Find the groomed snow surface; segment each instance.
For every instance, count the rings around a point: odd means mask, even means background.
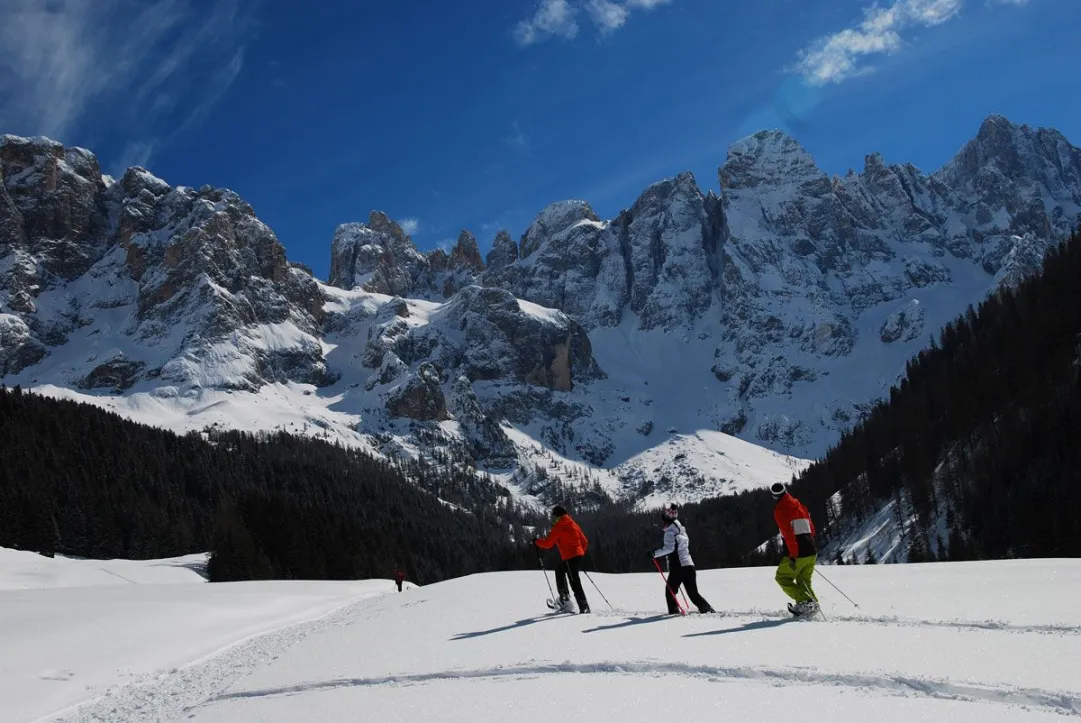
[[[515,721],[581,720],[596,723],[658,720],[793,721],[1059,721],[1081,713],[1081,560],[1038,560],[920,565],[827,567],[823,571],[863,607],[856,609],[820,579],[816,583],[827,617],[804,622],[790,619],[769,568],[702,571],[699,586],[719,614],[665,617],[659,575],[591,575],[616,609],[612,611],[586,579],[594,615],[547,615],[547,587],[539,571],[476,575],[394,594],[390,582],[324,583],[169,584],[0,591],[0,698],[4,720],[245,722],[250,721]],[[0,557],[0,580],[11,577],[10,559]],[[87,699],[83,708],[61,710]]]

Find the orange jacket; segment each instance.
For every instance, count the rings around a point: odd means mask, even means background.
[[[558,518],[547,537],[536,538],[536,544],[543,549],[551,549],[554,545],[558,548],[562,561],[585,555],[589,543],[587,538],[575,521],[571,518],[568,513]]]
[[[774,514],[775,521],[785,542],[789,557],[801,557],[813,554],[817,551],[814,544],[815,529],[807,508],[790,494],[786,493],[778,501],[775,507]]]

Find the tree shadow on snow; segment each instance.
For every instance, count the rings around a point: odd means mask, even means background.
[[[627,618],[625,622],[612,625],[600,626],[584,630],[581,632],[586,633],[611,630],[660,621],[672,616],[667,614],[658,614],[646,617],[633,617]]]
[[[794,619],[784,619],[766,620],[747,623],[742,626],[698,633],[688,634],[681,636],[687,638],[693,637],[712,636],[752,631],[778,627],[793,622]]]
[[[475,638],[504,632],[547,620],[555,620],[564,616],[555,615],[544,615],[525,619],[503,626],[486,630],[459,634],[450,639],[453,641]]]

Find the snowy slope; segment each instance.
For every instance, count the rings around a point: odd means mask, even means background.
[[[138,585],[187,584],[203,582],[207,560],[206,553],[150,561],[81,559],[61,556],[50,558],[31,552],[0,548],[0,590],[11,590]]]
[[[48,721],[252,721],[545,721],[564,716],[596,722],[655,721],[659,714],[693,720],[715,717],[730,721],[825,719],[843,721],[1051,721],[1081,715],[1081,613],[1074,602],[1081,593],[1081,561],[1034,560],[980,563],[826,568],[827,575],[863,606],[857,611],[819,580],[826,619],[791,621],[768,568],[700,572],[700,589],[720,613],[683,618],[660,615],[664,605],[657,575],[592,575],[616,609],[612,611],[586,582],[595,613],[587,616],[544,615],[547,588],[538,571],[477,575],[381,597],[361,598],[380,589],[378,583],[343,584],[333,605],[346,605],[318,622],[281,629],[200,661],[197,647],[212,648],[239,636],[201,629],[188,647],[161,651],[165,620],[186,628],[193,622],[184,605],[198,605],[204,619],[220,619],[279,600],[292,604],[305,586],[291,583],[169,587],[171,604],[134,586],[94,590],[78,627],[63,618],[74,601],[63,589],[0,594],[5,720],[26,721],[86,695],[84,673],[119,684],[98,702]],[[97,632],[73,645],[76,628],[88,636],[87,616],[126,642],[101,648],[95,667],[72,667],[100,637]],[[159,659],[161,673],[127,681],[113,673],[120,653]]]
[[[391,581],[206,584],[196,569],[205,562],[205,555],[146,561],[116,561],[56,559],[0,548],[0,703],[0,721],[15,723],[53,717],[65,709],[104,696],[96,721],[153,720],[148,715],[133,717],[114,709],[110,691],[119,686],[151,684],[186,679],[188,665],[215,656],[217,660],[240,654],[248,670],[315,627],[299,629],[295,625],[320,618],[345,605],[393,591]]]

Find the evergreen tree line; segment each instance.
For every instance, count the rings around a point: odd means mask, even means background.
[[[486,570],[535,569],[539,560],[529,538],[547,529],[551,520],[521,508],[508,491],[477,471],[467,453],[440,452],[438,458],[393,464],[329,442],[286,435],[231,432],[177,434],[132,423],[96,407],[0,388],[0,546],[96,558],[150,559],[211,550],[210,579],[308,578],[345,579],[388,576],[397,566],[421,584]],[[1081,234],[1049,254],[1042,273],[1012,290],[1002,290],[949,324],[931,346],[908,363],[903,381],[827,454],[793,482],[793,492],[811,509],[823,544],[893,500],[913,559],[959,559],[1077,555],[1081,532],[1081,416]],[[552,478],[546,495],[566,503],[591,540],[586,569],[608,572],[652,571],[650,552],[661,544],[659,513],[636,512],[630,503],[612,501],[593,480],[578,485]],[[775,535],[770,494],[761,490],[684,506],[680,514],[691,535],[693,556],[700,569],[774,563],[779,552],[775,545],[758,546]],[[935,524],[946,521],[946,540],[931,539]],[[840,507],[829,501],[840,490]]]
[[[209,573],[213,581],[274,578],[327,579],[386,577],[397,567],[422,584],[474,572],[537,568],[538,560],[530,539],[550,527],[551,519],[518,505],[508,490],[476,472],[468,456],[443,450],[438,460],[411,460],[397,465],[324,441],[284,434],[251,434],[233,431],[181,435],[135,423],[96,407],[0,387],[0,546],[92,558],[153,559],[211,550]],[[612,501],[593,480],[577,485],[552,478],[547,493],[567,505],[591,536],[589,569],[613,572],[653,570],[647,552],[660,545],[661,531],[657,514],[634,512],[630,503]],[[746,553],[773,533],[768,493],[756,492],[687,506],[682,516],[693,532],[696,561],[706,568],[754,562]]]
[[[937,559],[996,559],[1012,557],[1078,556],[1081,531],[1081,355],[1081,231],[1047,255],[1041,272],[1012,289],[1000,290],[947,325],[927,349],[908,362],[902,382],[824,457],[801,474],[792,491],[810,508],[825,541],[871,515],[892,498],[902,534],[907,538],[910,562]],[[841,490],[841,505],[830,505],[830,497]]]
[[[398,566],[419,583],[498,568],[512,552],[508,528],[521,514],[508,491],[463,470],[452,473],[421,470],[411,482],[402,469],[358,451],[321,441],[280,434],[255,435],[238,432],[182,435],[140,425],[92,406],[0,387],[0,546],[93,558],[151,559],[212,550],[208,573],[212,581],[275,578],[338,579],[388,577]]]

